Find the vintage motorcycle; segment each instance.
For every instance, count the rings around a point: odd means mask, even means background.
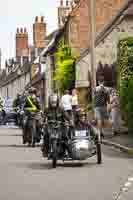
[[[97,163],[101,165],[102,160],[101,145],[101,139],[100,132],[92,126],[89,128],[85,126],[80,127],[73,127],[75,128],[70,127],[68,123],[65,122],[65,124],[61,122],[57,121],[50,121],[48,126],[47,129],[49,137],[48,142],[49,140],[48,152],[46,156],[48,160],[52,160],[52,164],[53,168],[56,168],[58,159],[63,161],[68,160],[77,160],[82,161],[87,159],[95,155],[97,155]]]

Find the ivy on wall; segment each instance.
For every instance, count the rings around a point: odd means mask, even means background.
[[[68,46],[62,46],[62,43],[60,43],[58,51],[55,54],[56,68],[55,73],[54,80],[56,83],[57,90],[58,88],[61,94],[62,93],[67,89],[70,89],[72,85],[75,78],[75,74],[74,65],[75,58],[72,56],[71,52],[71,48]]]
[[[129,130],[133,128],[133,37],[129,37],[122,39],[119,41],[118,48],[118,60],[119,78],[119,87],[120,97],[121,109],[123,117],[127,123]]]

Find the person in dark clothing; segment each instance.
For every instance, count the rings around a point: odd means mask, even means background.
[[[104,127],[108,127],[110,126],[109,115],[107,109],[107,105],[109,102],[109,94],[107,90],[104,86],[104,84],[103,80],[100,80],[99,82],[99,86],[96,87],[93,92],[93,104],[95,116],[95,120],[97,121],[97,125],[101,132],[102,137],[103,135],[102,128]]]
[[[77,114],[76,120],[75,123],[75,128],[78,129],[85,129],[90,130],[90,135],[93,137],[96,135],[94,129],[89,121],[88,121],[86,112],[85,111],[81,109]]]
[[[48,155],[49,143],[49,136],[50,132],[49,134],[50,126],[50,121],[55,121],[55,122],[59,121],[62,122],[63,120],[63,112],[61,108],[59,106],[59,98],[57,94],[55,93],[49,96],[48,108],[45,109],[44,114],[44,123],[45,121],[44,135],[42,148],[43,156],[46,157],[44,156]]]
[[[24,126],[26,127],[28,122],[28,116],[33,113],[35,114],[36,123],[37,127],[36,136],[35,136],[38,142],[40,141],[41,137],[41,133],[40,131],[42,123],[42,118],[40,110],[41,112],[41,106],[39,101],[36,95],[37,91],[36,92],[36,88],[31,87],[28,92],[28,94],[25,98],[24,108],[25,114],[25,119],[27,119]],[[25,145],[26,141],[26,134],[27,134],[24,130],[23,138],[23,142]]]
[[[17,109],[17,107],[21,109],[21,95],[19,94],[17,94],[17,96],[13,103],[14,110],[16,111]]]

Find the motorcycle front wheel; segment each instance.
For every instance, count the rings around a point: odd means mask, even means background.
[[[101,143],[99,142],[96,143],[97,157],[97,164],[101,164],[102,162],[102,158],[101,147]]]
[[[35,147],[35,135],[36,131],[34,126],[34,124],[32,128],[31,126],[31,146],[34,147]]]
[[[57,141],[55,140],[53,140],[52,147],[52,152],[53,150],[52,157],[52,167],[55,168],[56,168],[57,164]]]

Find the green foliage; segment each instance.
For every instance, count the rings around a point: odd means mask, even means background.
[[[133,127],[133,38],[131,37],[120,40],[118,47],[118,59],[119,77],[119,83],[120,89],[119,87],[120,96],[121,110],[124,118],[128,125],[129,129],[132,129]]]
[[[128,79],[133,76],[133,38],[131,37],[127,38],[125,38],[121,40],[120,41],[118,47],[118,68],[119,66],[120,79]]]
[[[65,91],[63,90],[69,89],[71,86],[75,78],[75,74],[74,65],[75,58],[71,56],[71,49],[67,46],[65,46],[61,48],[60,47],[57,53],[55,55],[56,64],[56,68],[55,72],[54,81],[56,82],[56,86],[62,94]]]

